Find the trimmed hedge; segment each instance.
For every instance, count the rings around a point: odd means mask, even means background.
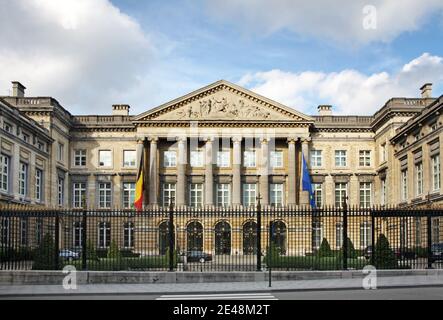
[[[269,261],[266,255],[265,260],[268,267],[276,268],[291,269],[314,270],[341,270],[343,265],[341,257],[330,257],[308,256],[280,256]],[[352,259],[351,257],[348,261],[348,268],[361,269],[368,264],[366,260],[362,259]]]

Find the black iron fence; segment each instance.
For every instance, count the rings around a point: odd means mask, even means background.
[[[438,269],[443,258],[443,243],[440,220],[443,216],[443,209],[355,208],[325,208],[313,210],[309,208],[251,208],[179,209],[171,207],[140,211],[124,210],[46,210],[11,208],[1,208],[0,213],[0,270],[49,270],[60,269],[67,265],[73,265],[79,270],[245,271],[267,270],[326,270],[361,269],[369,264],[381,269],[410,268],[420,269],[433,267]]]

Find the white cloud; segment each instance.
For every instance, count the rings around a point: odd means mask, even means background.
[[[443,84],[443,57],[433,56],[428,53],[424,54],[406,64],[396,73],[381,72],[367,75],[355,70],[344,70],[340,72],[327,73],[307,71],[298,73],[294,73],[277,70],[247,74],[240,79],[239,84],[245,86],[258,93],[280,102],[296,109],[310,114],[315,112],[316,106],[320,104],[333,104],[335,114],[348,114],[370,115],[380,108],[390,97],[418,97],[420,86],[427,82],[434,83],[434,87]]]
[[[224,20],[233,22],[248,31],[271,33],[281,29],[287,29],[293,31],[301,37],[308,37],[313,36],[323,39],[354,44],[362,44],[377,41],[389,42],[403,32],[418,30],[423,24],[429,15],[436,12],[441,13],[443,9],[443,2],[439,0],[402,0],[401,2],[385,0],[344,0],[340,1],[320,0],[313,1],[297,0],[211,0],[208,5],[210,13],[214,16]],[[363,21],[369,15],[364,9],[368,4],[376,8],[376,29],[365,29]]]
[[[0,81],[1,95],[7,94],[6,89],[11,87],[10,80],[18,80],[28,87],[27,94],[55,96],[66,108],[75,113],[110,113],[110,104],[126,102],[113,100],[123,96],[130,88],[140,85],[140,80],[154,56],[154,49],[152,43],[137,22],[114,6],[107,0],[16,0],[12,1],[1,0],[0,21]]]

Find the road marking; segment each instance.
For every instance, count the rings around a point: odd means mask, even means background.
[[[269,293],[252,293],[234,294],[227,293],[225,294],[199,294],[191,295],[193,294],[185,295],[162,295],[155,300],[279,300]]]

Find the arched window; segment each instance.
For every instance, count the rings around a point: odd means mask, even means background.
[[[162,255],[166,254],[167,249],[169,246],[169,222],[167,221],[163,221],[159,226],[159,254]],[[172,230],[173,234],[173,240],[175,243],[175,234],[174,230]]]
[[[287,231],[286,224],[282,221],[275,221],[272,225],[272,241],[281,254],[286,254],[286,247]]]
[[[200,222],[195,221],[190,223],[189,223],[187,227],[187,250],[190,251],[203,251],[203,228]]]
[[[230,224],[225,221],[221,221],[223,222],[218,222],[215,227],[215,254],[218,255],[229,255],[231,252],[231,229]]]
[[[247,221],[243,226],[243,254],[245,255],[249,255],[256,254],[257,248],[257,226],[256,222],[252,221]]]

